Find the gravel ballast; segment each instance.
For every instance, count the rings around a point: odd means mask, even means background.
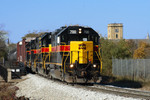
[[[38,100],[140,100],[138,99],[137,99],[126,97],[119,96],[111,94],[110,94],[99,92],[87,90],[81,88],[77,88],[69,85],[63,84],[58,83],[51,80],[46,79],[37,75],[34,75],[30,74],[25,77],[29,77],[27,79],[15,85],[19,88],[19,89],[16,94],[16,96],[21,97],[19,96],[24,96],[31,99]]]

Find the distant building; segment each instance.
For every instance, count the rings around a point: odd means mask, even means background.
[[[149,39],[149,33],[147,33],[147,35],[146,39]]]
[[[110,23],[112,24],[108,24],[108,39],[123,39],[123,24],[121,23]]]

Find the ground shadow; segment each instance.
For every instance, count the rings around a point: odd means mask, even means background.
[[[106,76],[102,76],[102,81],[99,83],[102,85],[111,85],[119,87],[128,88],[141,88],[142,86],[142,82],[135,81],[123,78],[124,79],[118,80],[117,78],[113,77]]]
[[[32,74],[37,74],[30,69],[32,68],[26,67],[25,67],[26,71],[27,74],[31,73]]]

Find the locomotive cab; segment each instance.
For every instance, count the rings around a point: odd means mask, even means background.
[[[94,82],[92,81],[96,82],[100,81],[100,70],[102,66],[101,65],[101,60],[99,52],[98,53],[99,36],[93,29],[89,28],[82,27],[76,26],[70,26],[70,27],[59,35],[57,37],[57,43],[61,44],[65,43],[65,45],[69,45],[69,51],[68,53],[66,52],[63,54],[67,54],[70,56],[66,56],[62,57],[63,67],[65,73],[69,73],[70,76],[75,80],[72,80],[78,83],[79,82]]]

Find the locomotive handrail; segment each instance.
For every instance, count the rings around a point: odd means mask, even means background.
[[[31,69],[31,59],[29,59],[29,66]]]
[[[78,52],[78,63],[79,61],[79,60],[81,57],[85,59],[87,59],[87,63],[89,59],[88,54],[90,52],[94,52],[92,51],[82,51],[74,50],[70,52]],[[79,56],[79,52],[84,52],[85,53],[86,52],[87,53],[87,57],[81,56]],[[71,58],[71,62],[72,64],[72,60]]]
[[[65,65],[69,55],[71,54],[69,52],[64,62],[64,72],[65,74],[66,66]]]
[[[99,53],[101,60],[101,73],[102,71],[102,62],[103,64],[102,59],[101,51],[102,47],[99,47]]]
[[[47,58],[48,54],[49,55],[48,53],[47,56],[45,51],[42,59],[43,63],[43,68],[45,68],[45,61]],[[45,58],[45,60],[43,59]],[[45,56],[46,56],[47,57],[45,57]]]
[[[62,60],[61,65],[62,63],[61,70],[62,72],[63,70],[63,66],[64,54],[66,52],[63,52]],[[67,44],[64,42],[60,42],[65,45]],[[64,49],[65,51],[66,47],[66,45]]]
[[[47,57],[51,54],[47,54],[44,61],[44,69],[45,67],[45,62],[47,59]]]
[[[102,71],[102,58],[100,57],[99,56],[96,50],[95,52],[99,60],[101,65],[100,70],[101,73]]]
[[[36,63],[35,63],[38,57],[39,57],[39,52],[34,61],[34,66],[36,69]]]

